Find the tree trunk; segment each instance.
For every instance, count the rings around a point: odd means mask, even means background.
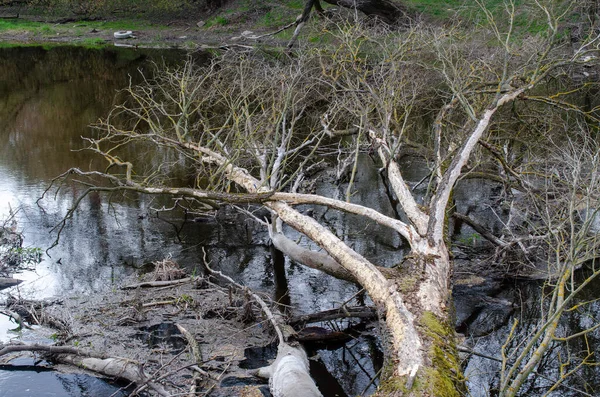
[[[325,249],[330,256],[352,274],[365,289],[378,307],[385,322],[383,333],[387,360],[383,377],[384,381],[379,395],[457,396],[460,370],[454,344],[454,333],[448,322],[446,308],[450,262],[445,245],[429,246],[427,239],[414,237],[412,259],[406,261],[396,273],[388,272],[384,275],[379,268],[352,250],[327,229],[311,218],[302,214],[283,202],[271,202],[266,205],[274,210],[283,222],[303,233]]]

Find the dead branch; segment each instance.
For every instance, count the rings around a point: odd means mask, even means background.
[[[31,344],[11,343],[6,345],[0,344],[0,356],[2,356],[11,353],[28,351],[32,352],[37,351],[53,354],[71,354],[86,357],[95,357],[99,359],[105,359],[106,357],[102,355],[94,354],[93,352],[75,347],[63,346],[51,346],[39,344]]]
[[[273,313],[263,299],[255,293],[248,288],[237,283],[233,279],[219,271],[214,270],[210,267],[209,263],[206,258],[206,252],[203,247],[203,252],[204,256],[203,258],[204,264],[206,268],[211,274],[216,275],[222,278],[234,286],[243,291],[250,294],[255,301],[259,304],[263,312],[267,317],[273,326],[277,335],[280,344],[286,342],[282,331],[282,327],[273,314]]]
[[[175,324],[178,329],[184,336],[188,343],[192,351],[196,364],[200,365],[202,362],[202,354],[198,344],[192,334],[182,326],[179,324]]]
[[[306,324],[318,322],[334,320],[342,318],[352,318],[373,319],[377,319],[377,309],[374,307],[342,307],[333,309],[310,314],[306,314],[292,317],[289,321],[290,325]]]
[[[508,243],[499,238],[495,236],[483,226],[468,216],[455,212],[451,215],[455,218],[467,224],[483,237],[495,245],[500,247],[504,247],[508,246]]]
[[[176,280],[158,281],[151,281],[134,284],[128,285],[120,288],[124,290],[131,289],[144,288],[161,287],[165,287],[176,286],[197,281],[200,278],[196,277],[188,277],[181,279]]]

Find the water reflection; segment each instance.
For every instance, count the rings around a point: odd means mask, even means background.
[[[82,187],[72,184],[64,187],[54,196],[41,202],[41,208],[36,202],[52,179],[69,168],[98,169],[104,165],[100,159],[84,151],[79,151],[83,146],[82,136],[89,136],[92,132],[88,126],[107,113],[118,99],[117,93],[131,81],[140,80],[142,72],[149,76],[155,68],[150,61],[170,64],[179,62],[187,55],[173,50],[149,51],[141,50],[137,51],[112,48],[93,50],[75,47],[26,47],[2,49],[0,57],[0,127],[0,165],[0,216],[4,216],[12,209],[19,208],[19,226],[24,233],[26,245],[47,248],[56,236],[49,233],[82,192]],[[142,222],[137,218],[152,205],[150,201],[136,200],[116,200],[98,195],[90,195],[65,228],[61,244],[46,257],[36,271],[19,276],[27,281],[19,291],[39,298],[68,292],[87,292],[106,287],[131,271],[122,265],[156,259],[160,244],[152,244],[163,239],[160,226],[148,234],[145,229],[153,220]],[[197,55],[200,61],[207,55]],[[174,252],[181,247],[173,247]]]
[[[250,219],[227,211],[220,211],[215,217],[196,222],[183,222],[181,213],[163,213],[159,218],[153,209],[172,206],[172,198],[131,195],[126,197],[93,194],[86,197],[62,231],[59,245],[47,254],[35,271],[18,274],[25,282],[9,292],[38,299],[58,295],[85,293],[109,289],[148,262],[169,256],[188,269],[201,269],[202,247],[206,247],[211,264],[253,289],[275,294],[274,275],[276,269],[278,297],[305,313],[327,309],[346,300],[358,291],[356,287],[285,260],[273,267],[267,231]],[[152,73],[151,60],[181,61],[186,55],[178,52],[137,51],[129,49],[91,50],[71,47],[29,48],[0,49],[0,216],[7,214],[10,208],[21,208],[17,218],[27,246],[48,248],[57,235],[52,231],[83,191],[82,185],[68,184],[37,202],[53,178],[72,167],[84,169],[102,169],[105,165],[102,160],[85,151],[79,151],[83,146],[82,137],[93,133],[87,126],[106,114],[118,99],[117,93],[141,73]],[[399,237],[374,225],[356,222],[350,218],[316,209],[315,216],[343,233],[349,242],[379,264],[392,264],[398,257],[402,244]],[[389,206],[377,193],[379,185],[361,188],[355,198]],[[353,368],[344,368],[344,376],[352,376],[352,384],[366,385],[374,374]],[[357,177],[358,183],[379,183],[372,166],[366,165]],[[321,190],[332,196],[343,194],[345,187],[320,186]],[[10,338],[6,327],[0,329],[0,341]],[[344,385],[350,394],[359,393],[350,385]],[[287,293],[281,270],[288,276]],[[386,244],[385,250],[376,249],[381,242]],[[363,239],[367,233],[373,238]]]
[[[543,395],[560,380],[561,384],[556,387],[551,396],[572,397],[590,395],[596,395],[600,389],[600,381],[596,356],[600,350],[600,328],[584,334],[582,332],[591,328],[600,322],[600,306],[597,297],[600,286],[600,279],[597,279],[585,288],[573,304],[575,310],[564,312],[556,333],[559,338],[582,333],[578,336],[565,341],[550,341],[550,347],[547,355],[542,359],[517,395],[522,396],[538,396]],[[473,350],[486,356],[471,356],[467,362],[464,372],[472,397],[484,397],[498,395],[499,373],[501,369],[500,354],[503,345],[507,346],[508,355],[516,349],[520,352],[534,333],[539,330],[542,313],[548,308],[540,303],[542,295],[550,292],[543,282],[516,282],[504,295],[514,295],[514,300],[522,304],[521,309],[510,318],[505,325],[495,332],[468,341]],[[511,342],[506,343],[515,320],[519,321]],[[586,276],[586,268],[576,274],[577,282],[581,282]],[[587,356],[588,365],[580,365]]]

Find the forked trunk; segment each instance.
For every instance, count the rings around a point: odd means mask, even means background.
[[[377,267],[352,250],[327,229],[311,218],[303,215],[284,203],[275,202],[267,204],[285,223],[302,232],[326,250],[329,255],[351,273],[365,289],[379,308],[384,321],[383,334],[386,353],[386,362],[382,385],[378,395],[451,396],[457,396],[460,370],[454,344],[454,332],[447,319],[448,276],[450,272],[450,261],[445,245],[431,247],[425,237],[413,242],[413,254],[393,273],[383,274]]]

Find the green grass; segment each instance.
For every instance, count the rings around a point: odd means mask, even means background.
[[[220,15],[215,17],[214,17],[207,20],[204,26],[205,28],[209,28],[213,26],[224,26],[228,24],[228,19],[224,16]]]
[[[100,48],[109,45],[105,40],[98,38],[85,38],[87,39],[83,39],[80,43],[81,46],[88,48]]]
[[[81,36],[88,32],[92,29],[117,31],[118,30],[140,30],[150,28],[157,30],[167,29],[167,27],[158,25],[154,25],[146,21],[140,20],[99,21],[83,22],[79,22],[62,24],[35,22],[18,19],[0,19],[0,32],[30,32],[36,35],[45,36],[54,36],[58,34],[67,32],[71,35],[76,36]]]
[[[47,24],[37,22],[27,21],[20,19],[0,19],[0,32],[13,31],[29,31],[47,26]]]
[[[443,19],[449,18],[455,15],[460,15],[465,16],[469,15],[474,16],[483,16],[483,14],[480,7],[475,0],[407,0],[403,3],[410,8],[424,14],[438,18]],[[503,0],[482,0],[488,10],[498,10],[503,4]],[[516,3],[520,3],[522,1],[517,0]]]
[[[441,21],[447,20],[453,18],[457,18],[464,21],[468,21],[486,27],[490,23],[480,5],[474,0],[405,0],[404,4],[414,11]],[[514,28],[515,26],[514,35],[516,38],[531,34],[546,34],[548,27],[545,14],[530,0],[514,0],[515,9]],[[505,0],[481,0],[485,8],[489,10],[500,30],[506,30],[509,19],[505,4]],[[557,8],[554,13],[561,14]]]
[[[265,13],[259,22],[260,25],[267,28],[273,28],[290,23],[290,19],[289,15],[284,15],[283,13],[279,13],[272,11],[268,11],[270,12]]]

